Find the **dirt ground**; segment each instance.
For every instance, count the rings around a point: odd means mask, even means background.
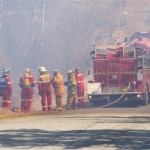
[[[86,103],[86,108],[75,110],[65,110],[61,112],[55,112],[57,111],[42,113],[41,111],[37,111],[30,113],[25,114],[2,111],[4,114],[8,113],[6,117],[1,117],[0,124],[0,150],[24,149],[37,150],[58,150],[65,149],[100,150],[98,149],[107,150],[119,150],[126,149],[133,150],[150,149],[150,105],[142,107],[143,106],[129,107],[101,108],[97,107],[93,107],[90,103]]]

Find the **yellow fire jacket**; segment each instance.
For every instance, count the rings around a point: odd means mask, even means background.
[[[54,76],[52,80],[52,84],[54,89],[54,94],[57,95],[63,95],[64,93],[64,80],[61,74],[58,72],[56,76]]]

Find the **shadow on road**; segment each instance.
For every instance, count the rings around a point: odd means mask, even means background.
[[[136,149],[134,150],[143,149],[149,149],[150,147],[150,131],[144,130],[80,130],[62,131],[52,132],[44,130],[34,129],[22,129],[20,130],[6,130],[0,131],[0,141],[1,147],[5,147],[18,148],[19,150],[19,147],[28,149],[36,147],[47,146],[59,146],[64,148],[62,149],[76,149],[90,147],[92,148],[92,146],[114,147],[118,149]]]
[[[116,124],[120,123],[125,124],[123,123],[127,124],[131,123],[140,124],[150,123],[150,117],[145,116],[141,116],[127,117],[111,116],[106,116],[90,117],[77,117],[79,116],[74,117],[70,116],[72,117],[67,116],[65,117],[60,117],[58,118],[65,119],[69,119],[84,120],[90,120],[88,121],[96,120],[96,123],[102,123],[100,124],[107,123],[116,123]]]

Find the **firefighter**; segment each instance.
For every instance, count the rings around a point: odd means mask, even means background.
[[[79,69],[75,69],[75,74],[77,85],[77,94],[79,105],[79,107],[84,107],[84,79],[83,75],[79,72]]]
[[[20,77],[19,85],[22,89],[21,94],[21,112],[30,112],[31,110],[32,103],[33,97],[34,91],[33,93],[33,88],[36,84],[36,82],[34,78],[30,73],[30,69],[28,68],[25,69],[25,74],[24,72],[23,76]]]
[[[131,86],[132,86],[133,90],[133,92],[137,92],[138,90],[137,82],[136,79],[133,79]]]
[[[123,55],[123,49],[124,45],[121,45],[119,41],[117,44],[116,53],[117,57],[122,57]]]
[[[46,68],[42,66],[42,67],[39,68],[40,76],[38,80],[38,88],[39,92],[38,93],[42,98],[41,102],[42,106],[42,110],[45,111],[46,111],[48,107],[48,111],[51,111],[52,109],[52,98],[51,83],[51,77],[49,73],[48,75]]]
[[[63,84],[66,86],[67,86],[67,95],[68,93],[67,100],[67,104],[66,109],[72,109],[70,108],[75,109],[77,109],[76,103],[77,97],[76,99],[77,89],[77,85],[74,72],[72,70],[68,70],[68,74],[67,72],[68,77],[68,81]]]
[[[9,74],[9,69],[7,68],[3,68],[2,71],[2,75],[0,79],[0,95],[2,98],[2,107],[7,109],[10,110],[11,108],[11,103],[12,89],[12,85],[11,80]]]
[[[54,77],[52,79],[52,83],[54,90],[55,97],[56,103],[56,110],[61,111],[62,109],[62,97],[64,93],[64,80],[62,76],[58,70],[54,70],[53,73]]]

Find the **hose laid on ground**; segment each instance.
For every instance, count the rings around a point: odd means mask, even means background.
[[[122,99],[122,98],[128,91],[130,87],[130,81],[129,84],[126,90],[121,96],[122,97],[120,97],[111,103],[101,106],[99,107],[102,108],[103,108],[111,105],[117,102]]]

